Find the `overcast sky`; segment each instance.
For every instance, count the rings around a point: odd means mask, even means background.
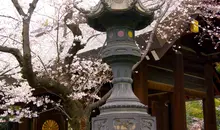
[[[38,29],[42,26],[43,22],[48,21],[50,25],[53,21],[53,19],[57,14],[55,9],[56,5],[64,2],[64,0],[39,0],[39,1],[36,8],[31,20],[30,31],[31,32]],[[1,2],[0,11],[0,15],[6,15],[14,17],[21,20],[21,18],[18,14],[11,1],[12,0],[2,0]],[[105,40],[105,34],[102,35],[90,40],[86,47],[81,52],[87,51],[93,49],[98,48],[102,46]],[[48,54],[48,53],[56,55],[55,49],[52,49],[53,44],[52,43],[50,47],[48,42],[52,42],[47,39],[42,39],[38,38],[33,40],[35,40],[36,41],[31,41],[32,45],[38,43],[39,45],[41,41],[46,42],[44,43],[45,45],[47,41],[48,46],[48,50],[46,51],[40,51],[43,49],[38,49],[34,52],[39,52]],[[14,20],[9,21],[0,17],[0,28],[12,28],[14,23],[17,23],[13,21]],[[85,39],[94,34],[91,28],[90,28],[85,24],[80,26],[83,33],[83,35]],[[83,2],[78,6],[80,6],[87,9],[97,4],[99,0],[83,0]],[[26,13],[29,7],[29,3],[33,1],[31,0],[18,0],[20,4]],[[137,32],[137,34],[139,34],[147,32],[151,30],[155,22],[152,25],[142,30]],[[177,5],[173,4],[172,4],[174,8]],[[15,31],[11,29],[9,29],[9,31]],[[43,46],[40,48],[44,48],[47,46]],[[147,0],[143,0],[141,1],[145,1]],[[169,14],[170,10],[167,14]],[[71,43],[71,39],[69,42]],[[99,32],[94,32],[97,33]]]

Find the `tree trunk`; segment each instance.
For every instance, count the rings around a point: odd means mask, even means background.
[[[70,122],[69,122],[71,126],[72,130],[90,130],[90,125],[89,116],[85,115],[83,115],[75,119],[70,120]]]
[[[71,119],[69,121],[70,125],[73,130],[90,130],[90,120],[89,122],[90,116],[90,112],[89,112],[85,109],[83,107],[82,103],[78,102],[80,101],[68,99],[64,102],[64,109],[70,117]]]

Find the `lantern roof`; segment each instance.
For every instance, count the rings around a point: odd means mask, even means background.
[[[150,24],[153,20],[154,14],[154,10],[145,7],[140,1],[141,0],[101,0],[92,10],[87,16],[87,21],[90,26],[96,30],[104,32],[105,31],[109,28],[111,27],[118,26],[125,26],[131,28],[135,30],[139,30],[144,28]]]

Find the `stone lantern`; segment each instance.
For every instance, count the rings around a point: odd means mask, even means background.
[[[88,25],[98,31],[107,32],[107,45],[102,52],[102,57],[103,61],[110,65],[112,69],[113,73],[113,90],[111,95],[104,105],[100,107],[100,115],[92,119],[92,130],[156,130],[156,123],[155,118],[150,116],[147,112],[147,106],[143,105],[139,100],[134,94],[132,90],[132,84],[133,80],[131,79],[132,69],[133,65],[140,60],[141,54],[139,49],[135,43],[135,30],[139,30],[144,28],[150,24],[153,21],[154,13],[152,9],[144,7],[139,0],[101,0],[95,8],[91,12],[87,18]]]

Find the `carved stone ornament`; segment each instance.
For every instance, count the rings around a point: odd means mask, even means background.
[[[114,119],[113,123],[115,130],[135,130],[136,126],[135,119]]]
[[[133,29],[134,30],[139,30],[144,28],[150,24],[153,21],[154,13],[146,7],[144,7],[140,1],[141,0],[101,0],[91,11],[87,16],[87,21],[90,27],[94,28],[96,30],[100,31],[105,32],[113,26],[117,26],[117,27],[121,26],[125,26]]]
[[[155,130],[156,129],[155,126],[156,128],[155,124],[156,124],[154,119],[153,118],[147,119],[149,118],[144,118],[142,119],[141,120],[141,130]]]
[[[108,121],[106,120],[97,120],[94,122],[95,128],[96,126],[95,130],[109,130],[106,123]]]
[[[129,8],[130,6],[134,1],[135,0],[105,0],[105,4],[106,2],[108,6],[113,10],[124,10]]]

